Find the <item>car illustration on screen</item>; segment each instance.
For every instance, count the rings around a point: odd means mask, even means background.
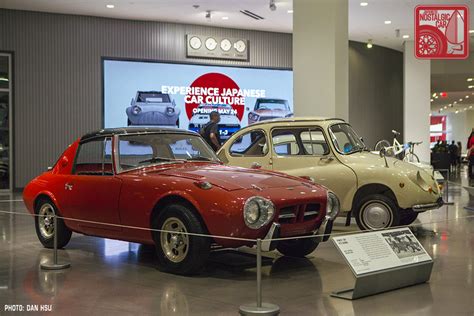
[[[137,91],[136,97],[132,99],[130,107],[125,110],[128,118],[127,125],[130,126],[167,126],[174,127],[179,126],[179,117],[180,111],[176,106],[175,102],[170,98],[169,94],[165,94],[159,91]]]
[[[189,130],[199,132],[202,127],[210,121],[210,112],[217,111],[220,115],[221,119],[219,125],[218,123],[219,129],[220,137],[223,141],[227,140],[230,136],[241,128],[240,121],[237,116],[237,111],[231,105],[227,104],[200,104],[197,108],[193,110],[193,115],[189,122]]]
[[[248,125],[256,122],[261,121],[278,118],[292,117],[293,113],[290,108],[288,101],[284,99],[262,98],[257,98],[254,108],[248,115]],[[248,107],[247,111],[251,110]]]

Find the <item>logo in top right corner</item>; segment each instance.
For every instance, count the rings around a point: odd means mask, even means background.
[[[422,59],[464,59],[468,57],[469,53],[469,11],[467,6],[460,5],[452,6],[434,6],[420,5],[415,8],[415,57]]]

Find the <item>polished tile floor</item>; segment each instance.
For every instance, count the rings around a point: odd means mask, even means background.
[[[254,301],[256,288],[255,269],[245,262],[245,257],[232,264],[220,263],[219,257],[209,264],[204,274],[194,277],[183,277],[161,273],[155,269],[156,261],[152,249],[136,244],[79,235],[75,235],[67,248],[59,252],[60,260],[71,262],[72,268],[58,272],[48,272],[40,270],[39,263],[51,260],[52,252],[42,248],[36,237],[32,217],[25,215],[0,214],[0,315],[36,314],[32,313],[5,312],[4,304],[47,305],[54,310],[43,315],[237,315],[239,305]],[[462,187],[468,183],[464,174],[453,177],[448,198],[456,203],[421,215],[417,221],[414,229],[423,245],[434,259],[434,269],[429,283],[386,293],[354,301],[348,301],[329,297],[331,291],[351,286],[353,282],[352,273],[330,241],[323,244],[307,259],[295,259],[281,256],[275,252],[268,255],[273,259],[263,268],[263,287],[264,301],[278,304],[281,308],[282,315],[474,315],[474,211],[464,210],[464,206],[474,203]],[[27,213],[19,194],[0,196],[0,210]],[[339,232],[357,229],[355,225],[344,227],[342,219],[334,229]]]

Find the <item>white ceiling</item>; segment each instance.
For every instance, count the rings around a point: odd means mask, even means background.
[[[0,7],[13,9],[108,17],[114,18],[138,20],[164,21],[215,26],[292,33],[292,14],[288,14],[288,10],[292,9],[293,0],[276,0],[277,10],[272,12],[269,8],[269,0],[0,0]],[[474,2],[470,0],[362,0],[370,4],[364,8],[360,6],[361,0],[349,0],[349,39],[364,42],[372,38],[374,43],[386,47],[402,50],[403,39],[395,37],[395,30],[399,28],[401,35],[406,34],[413,38],[413,14],[415,6],[419,4],[446,4],[453,3],[470,5],[470,11],[474,13]],[[256,21],[238,12],[245,9],[251,11],[265,18],[264,20]],[[212,17],[210,21],[204,17],[206,10],[212,10]],[[106,4],[115,4],[115,9],[106,8]],[[391,20],[393,24],[387,25],[383,24],[385,20]],[[474,29],[474,19],[471,19],[471,29]],[[200,5],[196,10],[192,5]],[[224,15],[229,20],[223,20]]]
[[[293,14],[287,12],[292,9],[293,0],[276,0],[277,10],[273,11],[269,10],[269,0],[0,0],[0,8],[82,15],[97,16],[123,19],[172,22],[267,31],[291,33]],[[399,50],[403,50],[403,42],[402,35],[409,35],[411,40],[414,35],[414,19],[413,15],[415,6],[421,4],[465,4],[469,6],[470,12],[474,12],[474,0],[349,0],[349,39],[362,42],[372,39],[374,44]],[[465,77],[474,75],[469,68],[454,74],[448,74],[444,71],[439,75],[432,74],[432,91],[445,91],[452,92],[447,99],[435,99],[432,105],[434,111],[472,92],[466,85]],[[249,10],[265,18],[257,21],[242,14],[239,10]],[[211,20],[205,18],[207,9],[213,11]],[[471,34],[471,51],[474,51],[474,34]],[[470,29],[474,29],[474,18],[470,19]],[[116,7],[112,9],[106,8],[106,4],[112,4]],[[396,37],[395,32],[396,28],[400,30],[400,37]],[[368,2],[368,6],[360,6],[361,1]],[[393,22],[388,25],[384,24],[385,19]],[[199,5],[198,9],[192,6]],[[227,20],[221,19],[228,16]]]

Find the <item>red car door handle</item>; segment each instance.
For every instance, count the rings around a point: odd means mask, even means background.
[[[73,185],[69,183],[66,183],[65,186],[65,190],[67,190],[71,191],[73,187]]]

